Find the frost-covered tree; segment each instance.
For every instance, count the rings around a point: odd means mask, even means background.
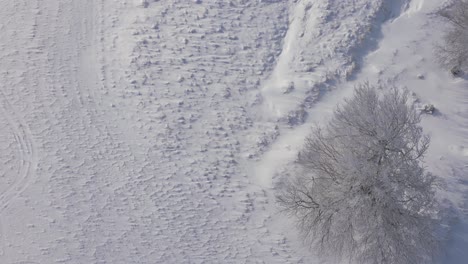
[[[285,182],[277,199],[284,210],[296,218],[300,233],[315,252],[330,257],[337,257],[332,262],[369,263],[376,264],[389,263],[393,264],[406,263],[430,263],[435,243],[432,217],[436,208],[434,198],[434,176],[424,170],[422,163],[422,159],[429,145],[429,137],[425,135],[419,125],[420,115],[409,105],[407,92],[401,92],[394,88],[380,96],[374,88],[367,84],[356,87],[354,96],[335,110],[333,118],[325,127],[317,129],[307,138],[303,150],[298,154],[299,173]]]
[[[438,50],[437,55],[439,60],[443,65],[452,69],[452,70],[461,69],[466,70],[468,65],[468,0],[453,0],[449,5],[438,12],[439,17],[440,16],[450,23],[451,27],[444,35],[444,44],[437,47]]]

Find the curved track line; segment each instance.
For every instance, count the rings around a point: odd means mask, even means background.
[[[19,145],[20,159],[20,167],[18,176],[15,180],[0,196],[0,213],[7,208],[10,201],[19,196],[30,184],[34,177],[37,166],[37,155],[36,148],[33,141],[31,132],[26,124],[19,116],[11,105],[2,90],[0,93],[0,103],[1,109],[9,124],[15,133],[14,137]]]

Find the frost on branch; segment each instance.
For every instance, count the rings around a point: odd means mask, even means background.
[[[335,257],[332,262],[347,261],[359,263],[429,263],[432,259],[432,253],[436,243],[433,234],[434,221],[432,217],[436,211],[436,204],[434,200],[434,176],[424,170],[422,163],[422,159],[429,145],[429,139],[419,126],[420,116],[408,103],[408,94],[393,88],[380,98],[374,88],[364,84],[356,88],[354,96],[335,111],[334,116],[329,124],[312,132],[298,156],[299,173],[284,182],[277,200],[284,210],[297,220],[300,233],[313,250],[327,257]]]
[[[452,0],[450,5],[438,12],[438,15],[450,23],[451,27],[447,31],[444,36],[444,44],[438,46],[438,52],[436,53],[441,64],[450,69],[453,76],[457,77],[462,75],[463,71],[467,69],[468,63],[468,39],[468,0]]]

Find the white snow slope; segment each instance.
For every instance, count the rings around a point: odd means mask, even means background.
[[[430,14],[444,3],[437,0],[261,0],[199,1],[177,0],[100,0],[0,0],[0,225],[0,264],[85,263],[318,263],[313,253],[298,240],[293,221],[278,213],[274,201],[274,186],[295,156],[312,124],[326,121],[335,106],[352,93],[354,84],[365,81],[387,83],[412,90],[417,104],[431,102],[439,109],[436,115],[424,117],[423,126],[433,139],[427,162],[428,169],[439,175],[446,185],[438,194],[448,212],[445,221],[449,225],[440,263],[463,263],[468,257],[468,166],[468,82],[462,78],[454,79],[434,62],[433,43],[440,41],[445,25]]]

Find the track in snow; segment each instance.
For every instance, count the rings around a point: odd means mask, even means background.
[[[18,175],[0,196],[0,230],[4,247],[0,261],[11,263],[155,263],[264,261],[270,263],[296,263],[310,259],[310,252],[303,250],[286,225],[287,219],[277,218],[273,201],[274,174],[295,155],[312,122],[321,122],[341,99],[350,93],[352,84],[344,84],[356,69],[355,59],[368,52],[367,40],[374,41],[375,32],[368,35],[367,28],[379,30],[383,17],[382,1],[357,0],[351,5],[345,1],[233,1],[228,5],[221,1],[204,1],[197,3],[177,0],[151,1],[145,9],[140,1],[42,0],[0,0],[0,39],[11,40],[0,44],[0,55],[2,59],[0,110],[8,125],[1,131],[12,135],[2,152],[15,174],[7,172],[9,177]],[[300,115],[289,118],[289,113],[299,109],[310,113],[304,125]],[[418,0],[407,14],[417,14],[425,3]],[[398,11],[406,1],[399,1],[389,9]],[[466,152],[459,143],[453,149],[462,154]],[[294,89],[286,91],[291,82]]]
[[[37,151],[34,145],[33,137],[26,123],[23,122],[21,117],[16,112],[11,104],[7,100],[4,94],[0,90],[0,103],[3,115],[7,118],[9,126],[14,132],[14,136],[19,149],[19,157],[17,157],[20,164],[20,167],[13,183],[5,190],[0,195],[0,215],[10,201],[22,193],[31,183],[34,177],[37,165]]]
[[[32,134],[27,124],[23,120],[21,116],[19,116],[2,91],[0,91],[0,101],[1,115],[8,121],[8,126],[13,132],[18,156],[14,158],[17,163],[19,163],[17,173],[11,177],[14,177],[13,181],[8,183],[7,187],[0,192],[0,255],[5,261],[9,259],[6,255],[6,244],[8,243],[8,239],[3,221],[4,212],[11,201],[22,194],[26,188],[30,186],[34,179],[38,163],[37,151]],[[10,144],[10,147],[14,147],[15,145]]]

